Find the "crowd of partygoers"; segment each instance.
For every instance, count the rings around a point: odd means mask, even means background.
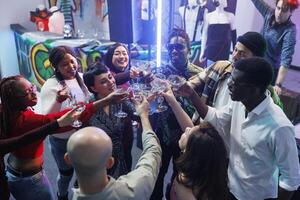
[[[298,8],[298,0],[275,0],[275,8],[268,5],[262,0],[251,0],[264,19],[264,23],[261,33],[250,31],[235,37],[230,59],[213,60],[208,50],[201,53],[201,60],[207,59],[210,64],[205,67],[198,66],[190,61],[191,43],[189,36],[183,29],[175,28],[170,32],[166,45],[170,62],[158,67],[149,62],[132,62],[126,45],[119,43],[110,46],[104,58],[92,64],[82,74],[77,58],[77,52],[66,46],[55,46],[49,54],[49,61],[54,70],[54,75],[45,82],[38,93],[36,86],[21,75],[3,77],[0,84],[1,107],[0,112],[0,200],[7,200],[13,197],[17,200],[67,200],[71,195],[74,200],[121,200],[125,199],[146,200],[233,200],[294,199],[300,184],[300,168],[294,126],[283,111],[280,96],[285,75],[291,64],[296,42],[296,28],[290,18],[294,10]],[[58,170],[56,192],[50,183],[44,168],[44,141],[47,137],[49,141],[51,154]],[[132,153],[134,134],[141,136],[142,152],[137,162],[133,165]],[[172,161],[172,174],[168,181],[166,175]],[[71,182],[75,177],[76,183],[73,189],[69,189]],[[208,36],[206,44],[210,45],[208,28]],[[39,104],[40,110],[32,109]]]

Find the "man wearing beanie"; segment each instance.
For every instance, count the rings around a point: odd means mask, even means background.
[[[287,71],[290,67],[292,60],[295,48],[296,40],[296,28],[295,24],[291,20],[291,16],[294,10],[298,8],[299,5],[298,0],[275,0],[276,4],[276,8],[274,9],[269,6],[264,0],[252,0],[253,4],[264,18],[264,23],[261,32],[267,43],[267,47],[265,57],[272,65],[274,69],[274,76],[272,84],[275,84],[275,89],[278,94],[280,94],[283,81],[284,81]]]
[[[228,61],[218,61],[212,65],[207,68],[202,72],[195,76],[189,79],[189,81],[194,88],[198,93],[202,94],[201,98],[208,105],[213,107],[218,108],[222,107],[228,103],[230,99],[229,91],[227,87],[228,80],[231,73],[233,69],[233,64],[241,59],[250,58],[255,56],[260,57],[264,57],[266,49],[266,44],[265,40],[261,34],[256,32],[248,32],[238,37],[237,42],[233,51],[232,56],[232,62]],[[282,105],[278,96],[274,91],[272,87],[268,87],[275,104],[282,106]],[[193,118],[194,123],[198,119],[197,112]]]

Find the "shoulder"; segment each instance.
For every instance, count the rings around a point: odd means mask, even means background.
[[[190,63],[188,64],[188,68],[189,74],[190,72],[192,76],[201,72],[205,70],[204,69],[192,63]]]
[[[53,87],[57,87],[59,84],[58,80],[54,77],[50,77],[52,78],[47,79],[45,83],[43,84],[42,89],[44,88]]]
[[[224,60],[220,60],[222,61],[218,61],[216,62],[211,66],[209,70],[211,71],[215,71],[219,73],[230,72],[232,71],[232,63],[230,61]]]

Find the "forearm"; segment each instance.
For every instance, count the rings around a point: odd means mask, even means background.
[[[59,125],[57,121],[55,119],[55,121],[48,123],[48,124],[38,128],[32,130],[20,136],[15,137],[7,139],[4,139],[0,140],[1,154],[5,154],[15,150],[18,148],[20,148],[25,145],[32,143],[38,140],[42,139],[55,130],[58,129]]]
[[[149,132],[149,131],[153,132],[151,124],[149,120],[149,118],[148,113],[141,113],[140,116],[142,126],[143,132]]]
[[[256,8],[262,16],[265,16],[270,8],[268,4],[263,0],[251,0]]]
[[[293,195],[294,191],[288,191],[280,187],[279,186],[278,193],[278,200],[287,200],[291,199],[292,195]]]
[[[116,85],[120,85],[125,83],[130,80],[130,71],[125,71],[127,72],[122,72],[115,75],[115,77],[114,77],[116,81]]]
[[[286,75],[286,74],[288,70],[289,69],[283,66],[280,66],[277,77],[276,78],[276,82],[274,83],[278,84],[282,84],[284,82]]]
[[[173,113],[174,113],[177,120],[180,126],[182,131],[183,131],[188,127],[192,127],[194,126],[192,121],[186,112],[185,112],[177,101],[176,99],[171,99],[173,100],[168,101],[168,103],[172,109]]]
[[[95,111],[98,110],[99,110],[100,107],[103,107],[110,104],[109,100],[106,96],[105,98],[100,99],[93,102],[93,106],[92,106]]]
[[[203,102],[201,98],[196,92],[197,91],[193,91],[193,92],[190,96],[190,100],[191,100],[193,104],[200,116],[200,117],[204,119],[208,111],[208,106]]]

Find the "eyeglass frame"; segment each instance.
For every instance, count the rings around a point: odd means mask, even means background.
[[[29,95],[30,94],[38,92],[37,91],[37,86],[34,84],[33,84],[29,87],[31,88],[28,88],[25,90],[23,95],[17,95],[17,97],[23,98]]]

